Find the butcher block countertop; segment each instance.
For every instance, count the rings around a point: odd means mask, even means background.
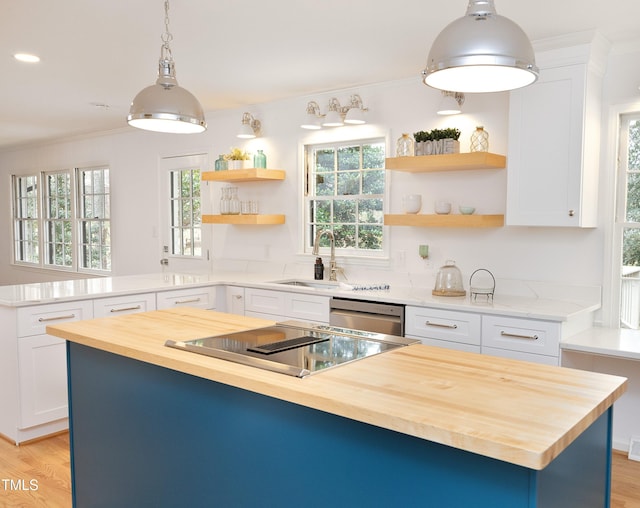
[[[47,333],[84,345],[341,416],[533,469],[543,469],[625,392],[627,381],[622,377],[536,364],[416,344],[401,348],[301,379],[163,346],[167,339],[186,340],[273,325],[273,321],[189,308],[178,308],[123,316],[65,323],[47,327]]]

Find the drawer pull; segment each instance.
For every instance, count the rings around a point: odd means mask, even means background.
[[[47,322],[61,320],[68,319],[72,319],[76,317],[74,313],[69,315],[57,316],[53,317],[45,318],[42,317],[37,320],[40,322]]]
[[[141,309],[141,305],[139,305],[135,306],[122,308],[113,308],[109,311],[112,313],[122,312],[126,311],[139,310]]]
[[[427,320],[425,323],[428,326],[433,326],[437,327],[446,328],[457,329],[457,324],[453,324],[439,323],[431,322]]]
[[[538,335],[532,335],[514,334],[503,331],[501,331],[500,334],[505,337],[510,337],[515,338],[532,340],[536,340],[539,338]]]
[[[202,298],[198,297],[197,298],[181,300],[177,300],[175,303],[176,305],[190,303],[200,302]]]

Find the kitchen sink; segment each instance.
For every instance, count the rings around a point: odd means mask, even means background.
[[[309,288],[330,290],[331,289],[339,289],[339,282],[327,281],[319,281],[296,279],[292,279],[290,280],[272,281],[272,283],[291,286],[305,287]]]

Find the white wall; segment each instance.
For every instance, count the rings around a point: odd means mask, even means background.
[[[185,136],[150,133],[126,128],[120,131],[0,153],[0,202],[5,203],[5,213],[0,215],[0,227],[6,239],[0,250],[0,282],[7,284],[52,279],[50,274],[45,275],[11,267],[9,175],[39,170],[105,162],[111,167],[113,228],[113,264],[115,276],[158,271],[161,247],[157,238],[158,218],[158,157],[204,151],[209,153],[211,163],[232,146],[245,146],[249,151],[263,147],[268,157],[268,166],[287,170],[287,180],[277,183],[250,183],[240,185],[241,197],[259,199],[262,213],[286,213],[285,226],[254,227],[212,226],[214,235],[212,249],[214,258],[243,259],[308,265],[310,275],[312,258],[298,256],[301,212],[299,197],[301,170],[301,143],[334,138],[364,137],[377,134],[388,135],[389,154],[393,155],[396,139],[403,133],[449,126],[462,129],[461,151],[468,151],[470,134],[481,123],[490,134],[490,151],[505,154],[507,149],[508,94],[467,95],[463,116],[441,117],[434,114],[441,94],[423,85],[417,77],[413,80],[384,83],[356,89],[207,114],[209,130],[200,135]],[[396,227],[390,229],[390,260],[374,266],[385,279],[410,274],[431,278],[446,259],[454,259],[465,275],[480,267],[490,269],[498,279],[522,279],[599,286],[602,282],[602,233],[598,230],[507,227],[483,230],[460,230]],[[430,210],[436,197],[447,197],[455,204],[475,205],[478,213],[502,213],[505,208],[506,171],[417,174],[397,172],[389,173],[389,212],[399,212],[401,194],[418,191],[423,195],[424,211]],[[320,131],[314,135],[298,127],[308,101],[313,99],[324,105],[332,95],[344,103],[352,92],[359,93],[369,110],[369,125]],[[263,124],[263,137],[243,143],[234,136],[244,110],[251,111]],[[364,276],[356,263],[344,260],[350,281]],[[417,254],[417,245],[427,242],[431,248],[431,259],[425,263]],[[211,194],[216,209],[220,184],[213,184]],[[70,278],[65,273],[56,278]]]

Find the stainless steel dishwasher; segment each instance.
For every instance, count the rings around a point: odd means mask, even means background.
[[[404,325],[405,305],[395,304],[332,297],[330,305],[330,325],[353,329],[399,336],[404,336]]]

